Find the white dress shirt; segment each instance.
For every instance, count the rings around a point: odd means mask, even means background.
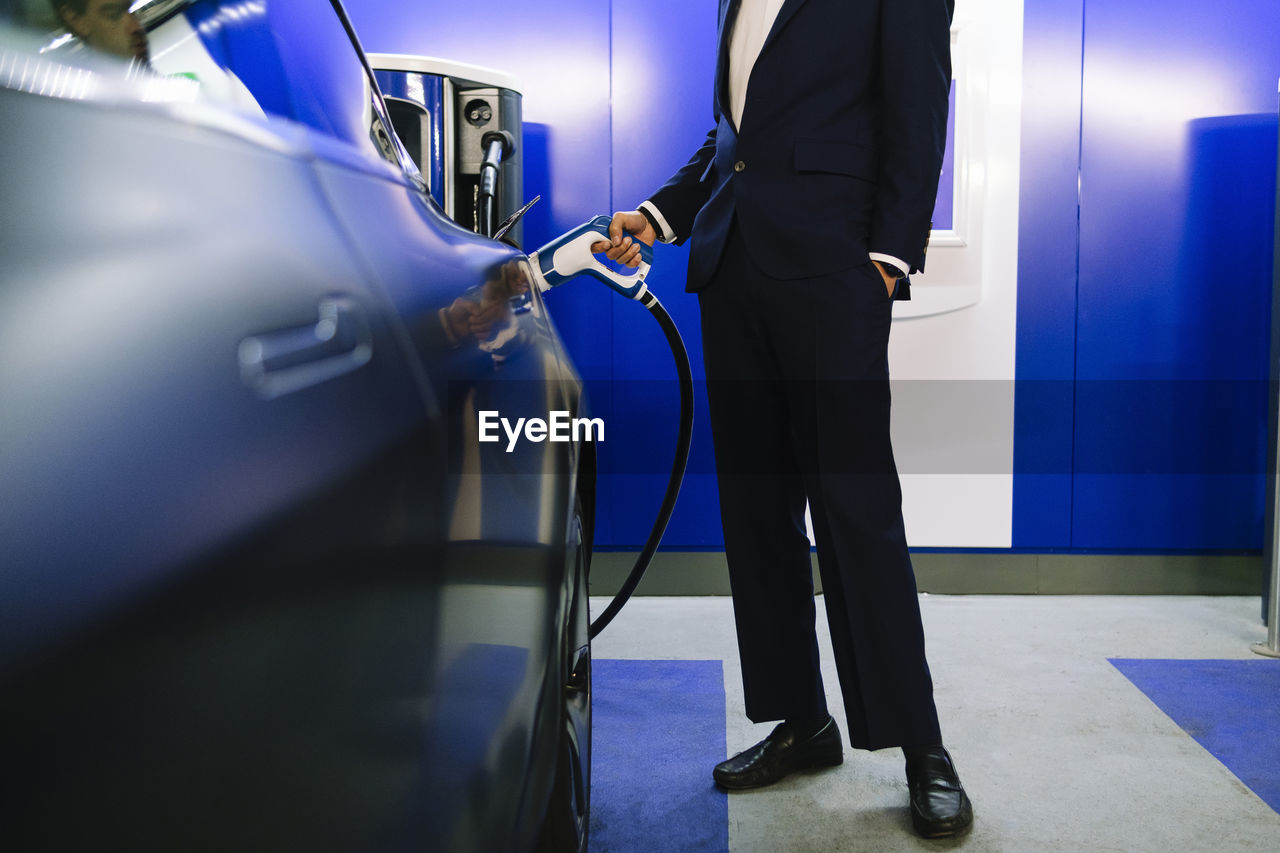
[[[745,108],[747,91],[752,71],[767,37],[785,0],[740,0],[740,5],[730,34],[729,49],[728,89],[730,115],[736,128],[740,128]],[[666,243],[673,242],[676,236],[659,210],[646,200],[640,206],[653,215],[661,227],[658,239]],[[871,259],[898,268],[904,276],[909,273],[909,266],[897,257],[877,252],[868,252]]]
[[[730,112],[735,127],[740,128],[750,76],[765,40],[773,25],[784,0],[741,0],[729,43],[729,68],[728,89]]]

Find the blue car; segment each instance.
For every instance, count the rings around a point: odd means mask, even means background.
[[[167,0],[128,6],[114,0],[70,0],[58,13],[79,39],[50,40],[18,20],[0,34],[0,801],[0,850],[585,850],[589,793],[591,668],[587,604],[595,458],[590,441],[491,440],[500,420],[563,424],[585,417],[580,382],[518,249],[464,230],[444,215],[399,139],[346,14],[337,0]],[[114,15],[120,30],[107,37],[84,22]]]

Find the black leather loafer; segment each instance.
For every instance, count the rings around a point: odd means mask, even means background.
[[[973,820],[972,806],[962,787],[950,755],[944,747],[939,745],[905,750],[906,758],[906,772],[909,791],[912,822],[917,833],[923,837],[934,838],[956,835],[968,828]]]
[[[838,765],[843,762],[843,747],[840,732],[833,718],[828,717],[827,722],[811,735],[797,737],[796,726],[787,722],[779,724],[767,738],[746,750],[717,765],[712,774],[719,787],[731,790],[751,789],[770,785],[797,771]]]

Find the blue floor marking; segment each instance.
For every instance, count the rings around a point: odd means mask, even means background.
[[[710,770],[726,756],[725,703],[722,661],[595,660],[593,664],[593,716],[590,850],[602,853],[677,851],[696,853],[728,853],[728,796],[714,787]]]
[[[1173,721],[1213,755],[1275,811],[1280,812],[1280,661],[1254,660],[1155,660],[1111,659],[1111,663],[1166,713]]]

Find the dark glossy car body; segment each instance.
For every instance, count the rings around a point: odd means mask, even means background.
[[[377,90],[340,7],[321,0],[172,4],[223,67],[262,105],[262,116],[182,91],[189,81],[80,54],[40,53],[12,28],[0,49],[0,774],[0,848],[10,850],[502,850],[583,843],[588,785],[590,689],[586,599],[593,475],[589,444],[478,442],[477,412],[494,410],[511,419],[580,411],[580,385],[517,250],[459,229],[440,212],[390,130]]]

